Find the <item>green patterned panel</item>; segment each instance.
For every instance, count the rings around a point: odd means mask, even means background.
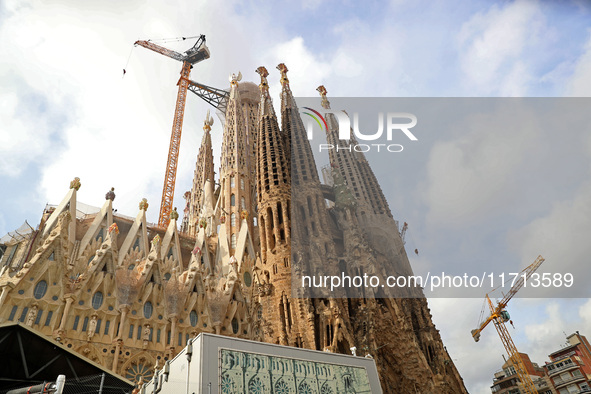
[[[219,376],[220,392],[224,394],[235,394],[239,393],[256,394],[323,394],[372,393],[367,370],[361,367],[332,364],[327,363],[251,353],[227,349],[220,349]]]

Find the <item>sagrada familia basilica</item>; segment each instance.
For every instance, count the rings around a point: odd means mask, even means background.
[[[186,345],[189,339],[203,332],[299,347],[375,358],[384,393],[466,393],[464,385],[433,323],[426,299],[421,296],[391,298],[368,289],[363,293],[310,294],[300,287],[297,275],[314,274],[319,266],[332,273],[384,275],[381,260],[395,258],[398,275],[412,273],[401,236],[382,190],[363,153],[344,150],[330,153],[331,184],[321,184],[303,122],[291,91],[285,64],[278,67],[281,79],[280,118],[276,114],[269,92],[267,69],[259,66],[260,85],[232,78],[226,109],[218,179],[215,174],[211,134],[212,117],[207,115],[191,191],[185,193],[187,205],[181,222],[177,212],[173,210],[167,229],[146,222],[147,201],[138,197],[139,209],[134,218],[115,212],[115,190],[108,191],[101,208],[83,215],[77,208],[77,191],[86,180],[74,179],[60,205],[46,207],[37,228],[25,235],[9,237],[0,264],[0,323],[19,322],[134,382],[145,381]],[[326,115],[328,143],[351,143],[339,140],[334,116]],[[330,108],[324,87],[319,88],[323,108]]]

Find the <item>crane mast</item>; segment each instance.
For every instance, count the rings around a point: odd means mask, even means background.
[[[172,212],[177,168],[185,106],[188,87],[190,83],[189,77],[193,64],[209,58],[210,54],[205,42],[205,36],[201,35],[193,47],[188,50],[183,54],[177,52],[163,47],[150,41],[136,41],[133,45],[139,45],[158,53],[182,62],[181,76],[177,84],[178,90],[168,155],[158,223],[159,227],[167,227],[170,221],[170,216]]]
[[[544,261],[543,256],[538,256],[535,261],[521,272],[510,290],[495,307],[489,296],[490,293],[485,296],[491,313],[489,317],[482,322],[477,329],[472,330],[472,336],[477,343],[480,338],[481,331],[492,321],[506,350],[519,378],[523,385],[526,393],[533,394],[537,394],[537,390],[534,385],[530,377],[515,345],[505,325],[510,318],[508,313],[505,309],[508,303],[519,290],[523,287],[527,280],[539,267]]]

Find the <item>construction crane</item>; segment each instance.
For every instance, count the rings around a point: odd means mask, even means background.
[[[210,57],[210,53],[205,43],[205,36],[201,34],[194,46],[182,54],[172,50],[165,48],[150,41],[135,41],[134,46],[139,45],[153,51],[182,62],[181,76],[177,84],[179,88],[176,102],[168,156],[158,223],[159,227],[167,227],[170,221],[170,216],[172,212],[177,167],[186,98],[188,88],[192,81],[189,80],[190,72],[194,64],[195,64]]]
[[[544,261],[543,256],[538,256],[534,262],[519,273],[515,278],[515,282],[510,290],[496,306],[493,305],[488,293],[485,299],[488,303],[491,313],[489,317],[480,323],[478,328],[471,331],[474,341],[479,342],[481,331],[492,321],[494,324],[506,350],[519,378],[523,385],[526,393],[533,394],[537,394],[537,391],[530,377],[514,343],[505,325],[506,321],[510,321],[510,315],[505,309],[508,303],[519,290],[523,287],[527,280],[539,267]]]

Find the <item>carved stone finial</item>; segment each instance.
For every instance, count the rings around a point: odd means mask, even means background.
[[[321,98],[321,103],[322,107],[326,109],[330,109],[330,104],[326,97],[327,91],[324,85],[320,85],[316,90],[320,93],[322,100]]]
[[[146,211],[147,210],[149,205],[146,198],[143,198],[139,204],[139,209],[142,210]]]
[[[70,189],[74,189],[77,191],[78,191],[81,185],[79,177],[75,177],[74,180],[71,181],[70,185]]]
[[[249,211],[243,210],[241,212],[241,218],[243,219],[247,219],[249,215],[248,212]]]
[[[233,73],[230,75],[229,80],[231,84],[231,85],[235,86],[241,81],[242,77],[242,75],[240,71],[239,71],[238,75],[237,75]]]
[[[111,234],[111,233],[118,234],[119,234],[118,224],[114,223],[108,228],[108,233]]]
[[[179,215],[177,211],[177,210],[176,206],[171,213],[170,215],[170,219],[173,220],[177,220],[179,217]]]
[[[259,66],[255,71],[259,74],[261,78],[261,82],[259,86],[260,90],[268,90],[268,85],[267,78],[266,78],[269,74],[267,69],[263,66]]]
[[[114,191],[114,187],[113,187],[106,193],[105,198],[107,200],[109,200],[114,201],[115,197],[116,197]]]
[[[288,69],[284,63],[280,63],[277,67],[277,68],[281,73],[281,81],[282,85],[290,84],[286,74],[288,70]]]
[[[213,126],[214,121],[213,117],[210,116],[210,112],[208,109],[206,117],[204,121],[204,125],[203,127],[204,131],[209,132],[211,129],[212,124]]]
[[[159,234],[157,234],[152,240],[152,242],[151,240],[152,245],[157,246],[160,244],[161,238]]]

